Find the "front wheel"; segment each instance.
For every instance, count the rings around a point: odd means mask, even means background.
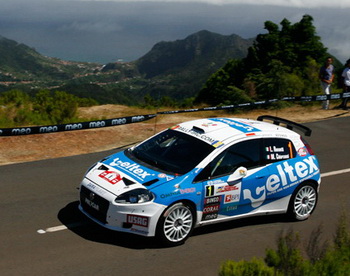
[[[193,229],[194,225],[194,216],[192,211],[190,207],[181,202],[173,205],[166,209],[159,221],[157,227],[157,236],[161,241],[164,245],[173,246],[183,244],[190,235]]]
[[[311,214],[314,210],[317,204],[318,196],[317,190],[315,185],[310,183],[306,183],[301,185],[296,189],[291,198],[289,205],[289,214],[291,218],[299,221],[306,220]]]

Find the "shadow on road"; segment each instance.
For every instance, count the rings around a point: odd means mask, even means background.
[[[58,219],[71,231],[85,239],[95,242],[109,244],[132,249],[161,248],[163,247],[157,242],[155,238],[149,238],[137,235],[109,230],[100,226],[93,222],[80,212],[78,208],[79,202],[75,201],[70,203],[60,210],[58,214]],[[192,236],[204,235],[206,234],[242,228],[257,225],[261,225],[273,223],[286,223],[291,222],[282,215],[272,215],[270,216],[261,216],[220,223],[197,228],[193,231]]]

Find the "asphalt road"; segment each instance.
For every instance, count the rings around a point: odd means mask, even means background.
[[[78,185],[86,169],[96,161],[112,152],[93,154],[12,165],[0,166],[0,275],[169,275],[217,275],[221,263],[226,259],[239,260],[243,259],[250,260],[253,256],[264,257],[266,247],[275,248],[278,233],[292,229],[299,232],[303,243],[307,241],[311,232],[319,225],[323,226],[323,238],[331,241],[341,209],[350,207],[350,172],[345,171],[323,177],[318,207],[309,220],[302,222],[290,222],[279,216],[252,218],[199,228],[194,233],[184,245],[172,248],[162,248],[157,246],[153,239],[108,231],[89,222],[77,211],[78,199]],[[320,161],[322,174],[350,168],[350,116],[306,124],[313,129],[312,137],[307,138]]]

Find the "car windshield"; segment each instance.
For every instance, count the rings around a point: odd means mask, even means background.
[[[185,174],[191,170],[212,151],[214,150],[214,147],[194,137],[171,129],[162,132],[127,152],[131,158],[135,158],[159,170],[172,174]]]

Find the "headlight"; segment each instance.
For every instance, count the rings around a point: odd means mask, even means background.
[[[125,193],[117,197],[115,200],[116,203],[128,203],[132,204],[141,203],[147,202],[153,200],[154,196],[149,190],[139,188],[141,189],[135,189],[131,191]]]

